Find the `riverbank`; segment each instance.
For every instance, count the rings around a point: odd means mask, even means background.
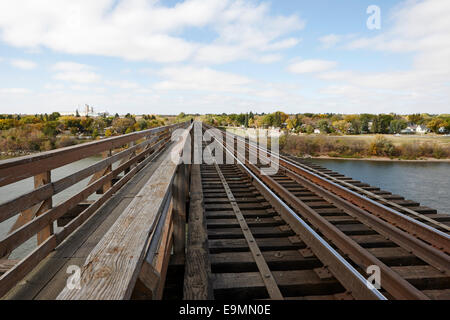
[[[443,159],[429,158],[415,159],[413,160],[396,158],[382,157],[373,157],[353,158],[341,157],[321,156],[318,156],[314,157],[306,157],[303,159],[314,159],[337,160],[343,160],[360,161],[364,161],[387,162],[400,162],[423,163],[428,163],[426,162],[435,163],[450,163],[450,159]]]
[[[370,160],[356,159],[359,161],[345,161],[348,159],[325,158],[310,158],[311,162],[344,175],[390,192],[418,202],[422,205],[438,210],[439,213],[450,213],[450,198],[447,193],[450,187],[450,182],[448,178],[448,172],[450,172],[450,161],[399,161],[388,159],[368,159]]]
[[[347,138],[331,136],[305,136],[289,135],[280,138],[280,149],[285,153],[301,157],[310,157],[340,159],[345,159],[385,161],[446,161],[450,160],[450,145],[447,141],[419,140],[396,140],[389,136],[384,135],[370,136],[363,138]]]

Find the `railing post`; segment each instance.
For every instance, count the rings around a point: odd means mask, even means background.
[[[35,190],[41,186],[46,184],[51,183],[51,171],[47,171],[34,177],[34,184]],[[37,233],[37,244],[40,245],[53,234],[53,222],[47,226]],[[36,213],[36,217],[44,213],[48,210],[52,208],[52,197],[51,197],[43,201],[39,209]]]
[[[128,160],[134,157],[135,155],[136,157],[136,152],[132,152],[128,157],[123,160]],[[131,166],[125,169],[124,174],[125,174],[129,173],[131,169],[134,165],[131,165]],[[135,143],[134,141],[133,141],[128,144],[128,148],[130,148],[134,147]]]
[[[186,200],[185,177],[185,165],[181,163],[178,167],[174,180],[173,185],[173,212],[174,230],[173,234],[174,238],[174,253],[176,256],[180,256],[184,257],[185,253],[186,223]]]
[[[112,179],[104,184],[102,189],[103,193],[107,192],[112,186]],[[107,158],[111,156],[112,156],[112,150],[108,150],[103,153],[103,158]],[[106,175],[112,171],[112,164],[110,164],[105,170],[103,175]]]

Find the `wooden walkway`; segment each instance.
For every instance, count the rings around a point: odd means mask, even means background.
[[[74,265],[82,267],[90,253],[100,242],[105,235],[114,225],[118,219],[124,212],[146,184],[161,163],[165,155],[164,154],[156,159],[157,160],[137,174],[134,178],[121,189],[90,219],[68,239],[45,259],[40,263],[38,267],[14,288],[5,298],[10,299],[56,299],[66,285],[68,277],[72,274],[67,273],[69,266]]]
[[[189,173],[189,166],[181,165],[180,159],[187,140],[187,130],[177,140],[170,144],[172,130],[168,129],[164,135],[159,134],[157,140],[151,137],[136,146],[148,146],[147,140],[154,143],[152,148],[144,148],[122,161],[117,169],[101,170],[102,174],[94,175],[87,188],[92,192],[98,190],[96,179],[109,184],[98,201],[83,206],[74,213],[72,208],[66,205],[66,219],[69,226],[100,201],[97,209],[59,245],[47,255],[41,251],[51,239],[57,239],[67,228],[55,233],[51,232],[35,250],[20,261],[3,259],[2,268],[5,273],[0,276],[1,291],[5,291],[10,286],[10,290],[3,295],[3,299],[120,299],[161,298],[163,290],[168,263],[172,249],[176,252],[184,252],[184,229],[185,211]],[[35,222],[37,218],[31,218],[31,221],[24,221],[22,226],[10,232],[2,242]],[[31,193],[32,195],[53,186],[48,181]],[[125,151],[119,151],[119,154],[129,154],[136,149],[132,143]],[[110,183],[102,177],[110,172],[109,179],[114,180],[113,173],[118,178]],[[31,269],[21,280],[20,275],[27,269]],[[3,204],[3,208],[18,210]],[[127,161],[135,161],[134,165],[128,165]],[[29,265],[39,259],[35,267]],[[121,160],[113,155],[109,152],[111,158]],[[111,164],[102,159],[101,164]],[[50,205],[49,210],[44,215],[53,210]],[[72,216],[67,216],[72,209]],[[118,176],[122,170],[124,175]],[[11,286],[12,280],[17,282]]]

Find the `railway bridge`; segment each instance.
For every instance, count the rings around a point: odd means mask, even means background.
[[[96,299],[182,299],[195,300],[218,299],[323,299],[404,300],[450,299],[450,216],[304,160],[283,155],[260,146],[253,141],[218,130],[199,122],[188,122],[133,133],[23,157],[0,161],[0,188],[7,188],[26,179],[34,180],[34,189],[11,195],[10,200],[0,204],[0,225],[5,231],[0,241],[0,298],[5,299]],[[102,154],[92,164],[83,166],[58,179],[52,177],[53,170]],[[263,169],[276,165],[277,171],[266,175]],[[21,257],[16,253],[25,246],[31,248]]]

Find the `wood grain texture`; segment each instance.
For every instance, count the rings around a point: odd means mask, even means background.
[[[1,259],[0,260],[0,273],[4,273],[8,271],[16,265],[18,264],[19,260]]]
[[[97,154],[106,150],[114,149],[128,143],[150,135],[159,133],[166,130],[172,130],[181,127],[186,127],[186,122],[174,125],[149,129],[144,131],[136,132],[116,137],[90,142],[83,144],[40,153],[36,155],[27,156],[4,160],[0,161],[0,187],[53,169],[78,160]]]
[[[63,300],[79,299],[86,300],[95,300],[100,299],[114,300],[129,299],[131,295],[143,263],[147,241],[156,224],[156,219],[164,204],[164,198],[172,184],[178,163],[173,161],[172,158],[180,158],[180,154],[186,139],[186,132],[181,138],[171,149],[172,156],[165,159],[146,184],[115,223],[89,255],[81,271],[81,290],[71,290],[66,287],[56,299]]]
[[[58,247],[37,264],[31,265],[29,261],[23,260],[19,263],[27,263],[28,271],[24,279],[16,284],[3,298],[17,300],[28,300],[35,299],[54,300],[65,286],[69,276],[66,272],[68,265],[83,265],[88,255],[123,212],[158,167],[169,150],[165,149],[159,153],[154,153],[142,162],[118,182],[104,195],[96,203],[107,198],[108,194],[113,195],[91,215],[88,211],[93,205],[63,228],[59,233],[52,236],[57,238],[56,244]],[[0,291],[9,290],[4,285],[4,279],[0,277]],[[139,171],[133,177],[133,170]],[[139,166],[144,166],[140,171]]]
[[[206,229],[206,221],[203,203],[203,196],[201,180],[200,165],[191,165],[190,203],[187,248],[183,294],[183,298],[187,300],[210,300],[214,299],[211,278],[211,268],[210,264],[207,244],[208,240]]]

